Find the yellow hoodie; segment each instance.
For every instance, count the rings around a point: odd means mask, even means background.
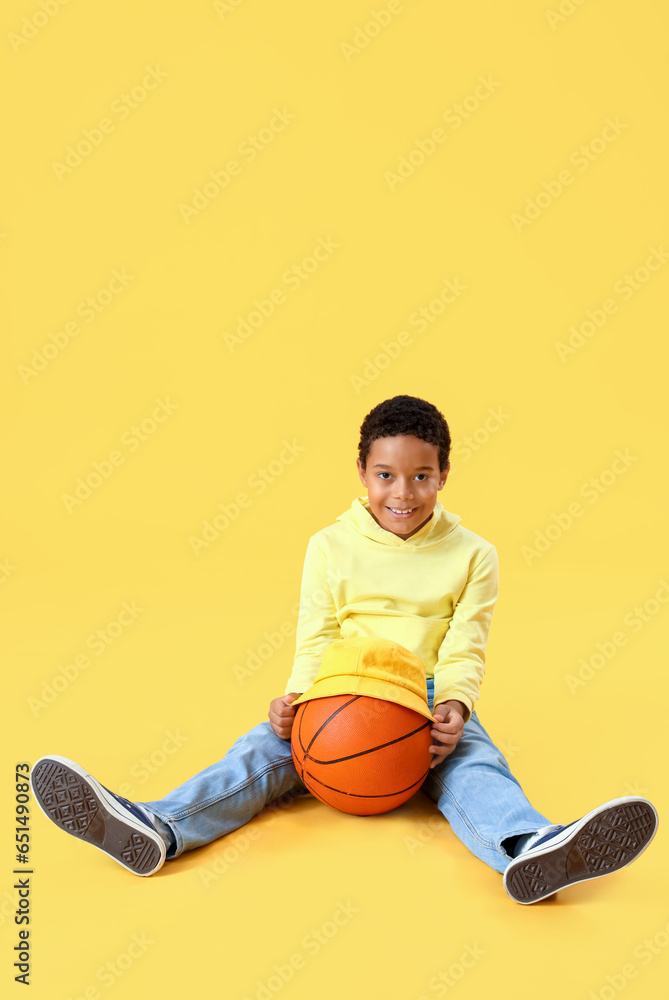
[[[427,677],[434,677],[434,705],[454,698],[466,704],[465,723],[477,702],[485,670],[485,652],[493,609],[498,596],[498,558],[495,546],[460,524],[461,518],[445,509],[438,499],[431,517],[421,529],[406,540],[379,526],[370,512],[368,497],[356,497],[350,508],[308,539],[302,578],[294,664],[284,694],[306,691],[313,683],[326,648],[335,639],[356,636],[379,636],[403,644],[425,663]]]

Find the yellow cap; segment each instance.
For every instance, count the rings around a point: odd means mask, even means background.
[[[290,704],[297,705],[311,699],[351,693],[394,702],[411,709],[434,722],[434,717],[428,706],[425,664],[422,660],[405,647],[394,641],[376,637],[352,637],[333,641],[326,649],[318,672],[312,686]]]

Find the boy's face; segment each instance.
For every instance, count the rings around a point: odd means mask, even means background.
[[[364,470],[359,458],[357,464],[360,479],[367,488],[370,512],[380,526],[404,539],[408,538],[415,533],[430,519],[437,500],[437,493],[444,487],[450,466],[450,462],[444,471],[439,471],[439,450],[437,446],[412,435],[383,436],[373,440]],[[393,511],[408,511],[402,514]]]

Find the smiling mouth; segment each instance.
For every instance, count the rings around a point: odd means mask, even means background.
[[[395,516],[408,518],[412,514],[418,509],[417,507],[404,509],[394,509],[390,507],[386,508]]]

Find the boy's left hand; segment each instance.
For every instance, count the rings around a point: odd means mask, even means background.
[[[430,768],[437,766],[453,751],[462,736],[464,728],[463,716],[458,705],[446,703],[438,704],[432,713],[437,720],[430,732],[435,743],[428,748],[434,753],[434,758],[430,764]]]

